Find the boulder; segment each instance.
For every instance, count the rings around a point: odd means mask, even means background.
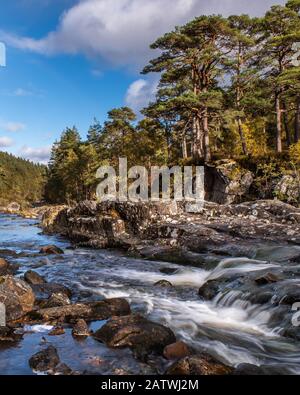
[[[284,175],[275,187],[274,192],[275,195],[278,199],[288,203],[298,203],[300,200],[300,185],[299,181],[295,176],[291,175]]]
[[[64,251],[58,247],[53,245],[51,245],[47,246],[41,247],[40,252],[40,254],[51,255],[55,255],[64,254]]]
[[[228,204],[239,203],[242,198],[246,196],[254,180],[254,176],[250,171],[243,169],[233,160],[222,160],[217,162],[216,162],[214,166],[206,166],[205,177],[205,182],[206,200],[220,204]]]
[[[216,360],[209,355],[202,354],[204,355],[190,356],[183,358],[176,362],[167,370],[166,375],[183,375],[188,376],[192,375],[197,376],[220,376],[232,374],[233,369]]]
[[[3,276],[15,274],[16,270],[16,267],[14,267],[4,259],[2,258],[0,258],[0,276]]]
[[[29,314],[29,317],[38,321],[56,321],[75,322],[79,319],[83,319],[88,321],[103,320],[109,319],[113,316],[121,316],[130,314],[130,307],[128,303],[125,299],[109,299],[102,301],[69,305],[38,310]]]
[[[192,353],[191,349],[184,342],[180,341],[177,342],[169,345],[165,347],[163,354],[164,357],[169,360],[180,359],[191,355]]]
[[[217,280],[211,280],[207,282],[199,289],[199,296],[203,297],[206,300],[211,300],[215,298],[219,292],[219,281]]]
[[[165,280],[161,280],[157,282],[153,285],[155,286],[165,288],[171,288],[173,287],[172,283],[168,282],[170,281]]]
[[[39,304],[40,308],[49,308],[60,307],[68,305],[71,305],[71,302],[68,296],[64,293],[54,293],[46,300],[41,301]]]
[[[256,284],[261,286],[278,282],[280,279],[279,277],[272,273],[268,273],[264,275],[255,279]]]
[[[41,284],[31,285],[33,291],[35,294],[37,299],[41,300],[48,299],[53,295],[56,294],[62,294],[67,296],[68,298],[72,296],[72,291],[68,288],[60,284],[52,283],[45,283]]]
[[[80,318],[75,324],[72,331],[72,335],[75,337],[86,337],[90,335],[90,331],[88,326],[85,320],[81,319]]]
[[[95,339],[105,343],[108,347],[117,348],[123,348],[127,347],[142,352],[155,352],[162,353],[166,346],[175,342],[176,340],[174,333],[168,328],[162,325],[149,321],[141,315],[130,315],[125,317],[115,318],[115,317],[106,324],[94,334]]]
[[[46,283],[45,279],[36,272],[31,270],[28,270],[24,275],[24,279],[28,284],[33,285],[45,284]]]
[[[13,321],[21,318],[27,313],[33,309],[34,304],[35,300],[35,296],[31,288],[28,284],[21,280],[10,276],[0,277],[0,302],[4,304],[6,308],[6,317],[7,321]]]
[[[37,353],[31,357],[29,361],[29,365],[33,370],[37,371],[44,372],[55,369],[59,364],[60,363],[60,359],[57,352],[56,348],[52,346],[49,346],[48,348],[44,350]]]
[[[14,342],[18,341],[22,339],[22,335],[20,334],[16,334],[12,328],[5,327],[1,327],[0,325],[0,342]]]

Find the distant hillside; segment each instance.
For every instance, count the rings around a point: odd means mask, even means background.
[[[37,165],[27,160],[25,160],[4,152],[0,152],[0,205],[5,205],[10,202],[27,203],[35,202],[41,200],[43,194],[45,173],[46,173],[46,167],[42,165]]]

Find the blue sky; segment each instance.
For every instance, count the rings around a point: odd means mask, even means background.
[[[0,149],[4,150],[35,161],[47,162],[51,145],[67,126],[76,125],[83,137],[95,116],[103,123],[107,112],[112,108],[130,104],[136,111],[149,101],[154,94],[157,81],[155,76],[143,77],[139,73],[142,67],[153,54],[149,49],[149,45],[157,37],[175,26],[204,13],[221,13],[225,15],[245,12],[260,16],[272,3],[283,4],[284,0],[221,0],[32,0],[0,0],[0,40],[6,44],[7,52],[7,67],[0,67]]]

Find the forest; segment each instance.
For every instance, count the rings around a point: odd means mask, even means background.
[[[289,0],[285,6],[273,6],[262,18],[253,18],[247,15],[235,15],[225,18],[219,15],[200,16],[157,39],[150,47],[159,54],[142,70],[142,74],[156,74],[161,76],[155,100],[142,110],[142,118],[127,107],[112,109],[103,125],[95,119],[88,132],[86,140],[82,140],[76,127],[67,128],[62,134],[61,139],[54,144],[49,165],[46,198],[51,202],[69,202],[94,198],[96,182],[95,173],[99,165],[117,165],[118,157],[127,157],[129,165],[175,165],[213,163],[219,159],[230,158],[250,169],[261,179],[293,172],[299,176],[300,164],[300,62],[298,58],[300,37],[300,0]]]
[[[43,198],[46,172],[46,167],[42,165],[34,164],[30,161],[19,158],[4,152],[0,152],[0,205],[4,206],[8,203],[15,202],[22,204],[35,203],[39,201]]]

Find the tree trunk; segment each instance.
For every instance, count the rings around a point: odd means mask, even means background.
[[[279,93],[276,93],[276,97],[275,101],[276,105],[276,111],[277,127],[276,146],[277,152],[280,153],[282,152],[282,127],[281,106],[280,97]]]
[[[297,100],[296,106],[295,123],[295,129],[294,142],[297,144],[300,138],[300,97],[298,97]]]
[[[188,157],[187,144],[186,135],[185,132],[182,138],[182,151],[183,159],[187,159]]]
[[[284,101],[282,104],[283,111],[284,109],[283,115],[283,119],[285,131],[286,132],[287,144],[289,147],[292,143],[292,140],[290,131],[288,122],[287,111],[286,103]]]
[[[243,129],[242,121],[240,117],[239,116],[237,120],[238,126],[238,128],[241,141],[243,154],[246,155],[248,155],[248,151],[245,137]]]
[[[203,142],[202,144],[203,138],[200,123],[198,116],[195,116],[193,120],[193,147],[194,157],[197,161],[203,158]]]
[[[203,119],[204,145],[204,158],[205,162],[210,162],[211,158],[210,141],[209,133],[208,118],[208,113],[207,108],[205,108],[203,114]]]

